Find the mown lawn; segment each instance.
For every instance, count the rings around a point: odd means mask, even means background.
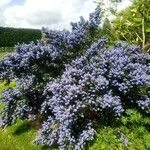
[[[3,58],[6,54],[6,52],[0,52],[0,58]]]
[[[12,52],[0,52],[0,59],[1,59],[8,55],[14,53]]]
[[[47,150],[39,146],[36,146],[31,143],[36,135],[36,130],[32,129],[31,128],[30,124],[26,123],[28,122],[18,121],[17,124],[16,124],[12,126],[7,129],[4,130],[0,129],[0,150]]]

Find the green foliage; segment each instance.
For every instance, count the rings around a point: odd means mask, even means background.
[[[130,111],[130,109],[126,112],[126,116],[123,116],[121,119],[121,123],[122,121],[123,125],[130,127],[133,127],[146,126],[150,125],[150,118],[149,117],[145,117],[136,110],[132,110],[132,108]]]
[[[144,116],[136,110],[130,109],[131,110],[127,110],[126,115],[125,115],[117,122],[119,123],[112,127],[104,127],[99,129],[97,133],[97,136],[95,140],[90,146],[89,150],[113,150],[149,150],[150,148],[150,117],[146,117]]]
[[[36,41],[37,39],[41,39],[41,31],[39,30],[33,29],[29,29],[13,28],[8,28],[0,27],[0,47],[13,47],[19,43],[29,43],[31,41]]]
[[[105,18],[103,25],[102,30],[106,36],[108,34],[111,32],[111,27],[112,29],[111,24],[111,23],[109,19],[107,18]]]
[[[6,52],[14,52],[14,47],[0,47],[0,54]]]
[[[101,29],[101,35],[99,36],[103,36],[106,37],[109,41],[110,44],[109,45],[115,44],[114,43],[115,40],[113,35],[114,34],[113,32],[113,28],[111,22],[108,18],[105,18]]]
[[[132,5],[124,10],[120,12],[117,14],[117,18],[113,21],[113,32],[115,36],[116,39],[126,41],[129,43],[134,43],[140,44],[142,48],[146,51],[149,51],[150,47],[150,33],[149,35],[150,29],[150,4],[149,6],[150,0],[134,0]]]
[[[88,149],[91,150],[108,150],[106,149],[110,150],[108,149],[115,150],[122,150],[123,148],[123,146],[121,142],[117,136],[116,134],[115,136],[115,130],[113,128],[109,127],[108,128],[104,128],[100,130],[97,134],[97,136],[96,140],[95,140],[93,145]]]

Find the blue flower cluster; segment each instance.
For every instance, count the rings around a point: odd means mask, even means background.
[[[100,38],[96,37],[99,30],[100,18],[99,14],[100,10],[96,9],[94,13],[91,13],[88,21],[81,17],[79,23],[71,23],[72,29],[71,31],[66,31],[50,30],[46,28],[42,29],[45,36],[45,42],[40,41],[36,44],[34,43],[18,45],[16,48],[16,53],[7,57],[0,61],[0,79],[5,80],[13,80],[17,83],[15,88],[6,90],[3,94],[2,101],[4,105],[0,123],[3,128],[16,122],[17,118],[26,119],[35,119],[40,117],[42,121],[42,126],[35,140],[35,144],[58,145],[60,150],[65,150],[69,148],[75,150],[81,150],[85,146],[87,142],[93,139],[96,133],[95,129],[96,125],[109,115],[113,118],[118,118],[129,108],[136,108],[148,114],[150,113],[150,55],[141,53],[140,48],[133,45],[129,46],[125,44],[116,44],[115,46],[108,48],[107,41],[104,37]]]
[[[20,99],[18,100],[22,99],[22,94],[19,89],[15,88],[13,89],[9,89],[4,92],[3,93],[3,101],[2,99],[1,104],[4,104],[5,106],[1,116],[0,124],[2,128],[3,126],[4,128],[12,124],[13,123],[15,123],[17,118],[17,115],[21,115],[22,112],[25,107],[24,108],[20,107],[17,106],[17,100]]]
[[[137,101],[139,107],[147,113],[150,113],[150,97],[141,97],[141,99]]]

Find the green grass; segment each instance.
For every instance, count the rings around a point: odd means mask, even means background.
[[[6,56],[6,52],[0,52],[0,58],[4,58],[2,57]]]
[[[8,87],[8,85],[5,85],[5,82],[0,82],[0,96],[1,98],[2,91],[8,88],[9,87],[15,87],[15,82],[11,82]]]
[[[55,150],[54,148],[50,148],[46,146],[38,146],[33,143],[33,139],[34,140],[37,133],[37,130],[33,128],[31,124],[28,122],[23,121],[19,120],[18,121],[15,125],[12,125],[12,126],[5,129],[0,129],[0,150]]]
[[[0,50],[0,59],[1,59],[8,55],[14,53],[12,52],[1,52]]]
[[[39,146],[34,145],[32,142],[34,139],[37,133],[38,132],[34,129],[31,129],[31,126],[27,122],[19,121],[14,125],[12,126],[7,129],[4,130],[0,129],[0,150],[46,150],[46,148]]]

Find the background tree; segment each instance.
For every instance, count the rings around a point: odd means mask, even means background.
[[[150,45],[150,6],[149,7],[150,0],[134,0],[131,6],[120,12],[115,16],[117,17],[116,19],[112,21],[113,27],[113,33],[115,33],[115,37],[119,40],[127,41],[129,43],[135,43],[140,44],[143,50],[145,51],[149,51]]]
[[[112,18],[114,18],[117,14],[117,8],[118,4],[119,4],[123,1],[121,0],[108,0],[102,1],[104,0],[99,0],[94,2],[97,3],[99,8],[100,8],[101,12],[102,20],[102,25],[101,30],[100,34],[99,32],[100,36],[104,36],[108,38],[110,45],[114,43],[115,41],[115,37],[112,30]]]
[[[118,8],[120,3],[125,1],[123,0],[110,0],[104,1],[100,0],[96,2],[101,9],[102,15],[103,24],[102,29],[103,31],[103,35],[107,35],[107,36],[111,43],[115,43],[117,41],[123,41],[134,44],[139,44],[141,47],[143,51],[149,52],[150,50],[150,34],[149,36],[150,30],[150,5],[149,7],[150,0],[131,0],[129,1],[133,3],[130,6],[123,10],[118,12],[117,9]],[[110,29],[111,26],[111,31]],[[105,30],[103,30],[104,29],[105,27]]]

